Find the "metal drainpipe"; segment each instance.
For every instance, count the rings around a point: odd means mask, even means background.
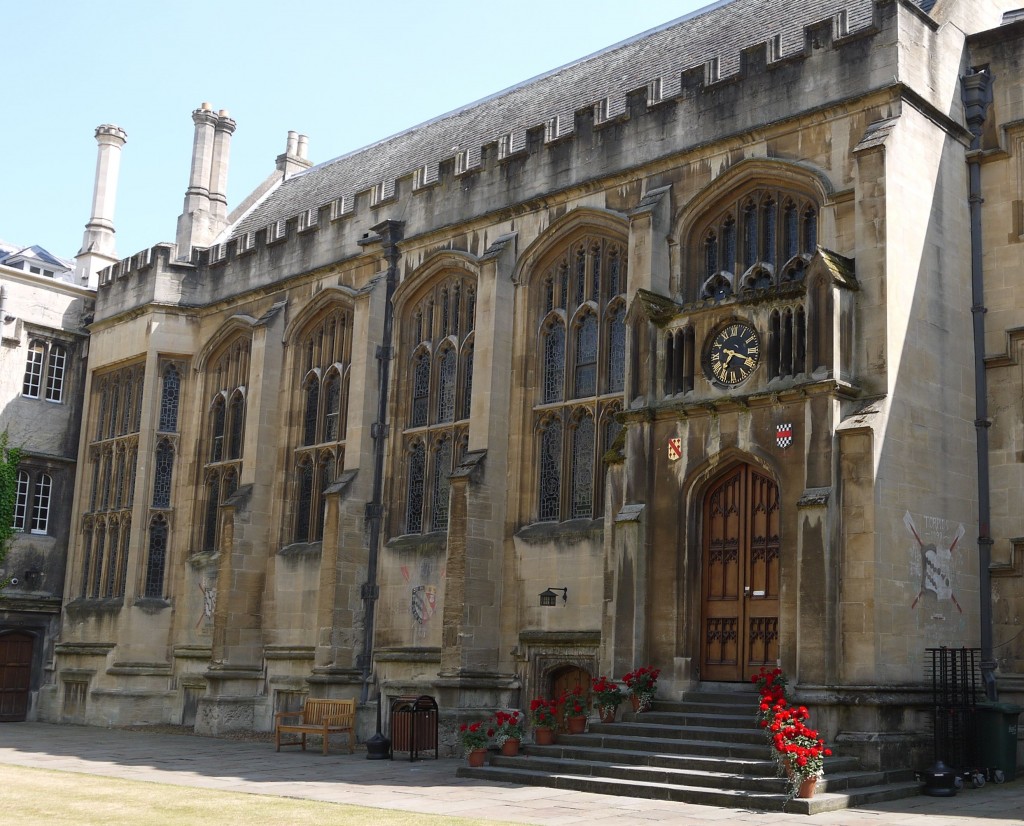
[[[383,510],[382,501],[388,406],[390,362],[392,357],[393,297],[398,281],[397,270],[400,253],[398,248],[403,222],[388,220],[376,225],[371,229],[378,234],[359,243],[366,244],[381,242],[388,265],[386,276],[386,291],[382,342],[376,353],[378,364],[378,417],[371,427],[374,457],[372,495],[366,506],[366,516],[369,532],[367,579],[362,588],[362,597],[364,604],[364,647],[359,659],[362,671],[360,703],[365,704],[368,700],[373,648],[375,604],[380,592],[377,577]]]
[[[989,428],[985,358],[985,316],[982,256],[981,209],[982,204],[980,167],[982,130],[992,98],[992,77],[986,69],[971,72],[961,77],[961,90],[966,120],[972,135],[970,150],[967,156],[969,171],[969,196],[971,251],[972,302],[976,412],[975,422],[977,450],[979,526],[979,567],[981,674],[987,700],[998,700],[995,676],[996,663],[993,658],[992,595],[990,566],[992,541],[990,525]]]

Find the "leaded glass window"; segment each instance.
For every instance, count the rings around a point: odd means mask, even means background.
[[[452,467],[452,444],[450,439],[444,437],[434,450],[433,502],[432,513],[432,530],[437,531],[446,530],[448,525],[450,482],[450,475]]]
[[[590,518],[593,514],[594,470],[594,423],[591,415],[582,415],[573,430],[572,453],[572,518]]]
[[[457,384],[457,357],[454,349],[449,347],[442,352],[439,361],[439,385],[437,419],[438,423],[448,423],[454,421],[455,415],[456,388]]]
[[[206,487],[206,504],[204,520],[203,545],[203,551],[217,551],[218,517],[220,501],[219,494],[219,479],[215,477],[209,480]]]
[[[624,390],[625,357],[626,343],[625,304],[619,304],[614,308],[610,317],[609,330],[608,365],[608,392],[619,393]]]
[[[579,325],[576,332],[576,362],[575,367],[574,398],[578,398],[595,395],[597,390],[598,326],[597,320],[593,315],[588,313]]]
[[[240,392],[236,392],[232,397],[229,407],[228,416],[230,430],[229,434],[228,459],[237,459],[241,457],[244,426],[244,399]]]
[[[332,372],[325,383],[324,391],[325,423],[325,441],[329,442],[338,441],[341,433],[341,380],[337,372]]]
[[[163,592],[169,529],[166,519],[161,515],[157,515],[150,521],[149,536],[149,543],[144,592],[145,597],[158,599],[163,597]]]
[[[106,567],[104,587],[101,596],[106,597],[113,597],[116,593],[116,577],[119,566],[120,540],[119,522],[115,519],[108,524],[108,535],[107,542],[109,546],[109,559]]]
[[[167,366],[164,372],[158,430],[165,432],[177,432],[178,411],[180,395],[181,377],[174,364]]]
[[[408,485],[408,503],[406,532],[411,534],[422,532],[423,503],[425,476],[425,450],[422,442],[418,442],[413,445],[409,456]]]
[[[218,396],[214,403],[211,413],[211,429],[212,437],[210,462],[220,462],[224,457],[224,440],[226,417],[225,403],[223,397]]]
[[[419,352],[415,358],[413,373],[413,392],[411,425],[415,427],[427,424],[429,405],[430,375],[430,364],[428,355],[424,352]]]
[[[110,565],[114,563],[106,557],[106,549],[107,527],[104,520],[100,520],[96,523],[95,536],[95,559],[92,574],[92,581],[89,595],[93,597],[99,597],[104,565]]]
[[[303,422],[303,433],[302,444],[307,446],[317,443],[317,431],[319,408],[319,397],[320,389],[319,376],[311,375],[307,380],[305,400],[305,408]]]
[[[125,473],[126,469],[125,464],[125,446],[119,445],[116,449],[116,464],[114,488],[114,508],[119,510],[122,506],[126,489]]]
[[[539,521],[558,521],[561,513],[560,505],[561,501],[562,428],[559,421],[549,421],[541,432],[540,450]]]
[[[305,459],[300,465],[298,471],[299,488],[297,497],[296,536],[299,541],[303,541],[307,539],[310,530],[311,508],[313,498],[314,472],[312,462]]]
[[[549,325],[544,341],[544,365],[543,398],[545,403],[549,403],[561,401],[563,396],[565,361],[565,330],[560,321],[556,320]]]
[[[108,425],[107,438],[112,438],[118,435],[119,413],[121,409],[120,404],[120,393],[121,381],[113,381],[111,385],[111,401],[110,414],[108,420]]]
[[[169,439],[162,439],[157,447],[155,464],[154,479],[153,508],[170,508],[171,489],[174,461],[174,449]]]
[[[463,359],[464,363],[462,402],[462,410],[460,419],[469,419],[471,414],[473,377],[474,355],[473,343],[470,343],[465,350]]]

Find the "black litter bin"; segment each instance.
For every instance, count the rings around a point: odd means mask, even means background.
[[[1018,718],[1024,707],[1011,704],[994,702],[982,702],[975,705],[975,724],[974,735],[976,751],[976,758],[981,766],[1002,772],[1004,780],[1012,780],[1016,777],[1017,765]]]

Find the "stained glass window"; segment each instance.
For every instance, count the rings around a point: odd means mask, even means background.
[[[718,249],[717,238],[714,234],[710,234],[705,241],[705,264],[706,274],[709,278],[718,272]]]
[[[408,488],[407,533],[420,533],[422,529],[423,501],[425,477],[425,450],[421,441],[413,445],[409,457],[408,480]]]
[[[581,247],[576,254],[576,265],[575,282],[576,286],[575,301],[577,307],[586,300],[585,290],[587,285],[586,260],[586,255],[585,250]]]
[[[576,333],[576,356],[574,390],[574,398],[578,398],[596,395],[597,385],[598,325],[595,316],[588,313],[578,327]]]
[[[601,297],[601,271],[602,253],[600,245],[595,245],[591,251],[591,266],[592,270],[591,297],[594,301],[600,301]]]
[[[449,333],[449,326],[450,310],[447,289],[442,289],[440,301],[441,305],[441,336],[446,337]]]
[[[217,522],[219,507],[219,481],[216,476],[208,481],[206,488],[206,508],[204,521],[203,550],[212,552],[216,550],[216,540],[218,532]]]
[[[560,321],[554,321],[549,325],[544,342],[544,367],[543,398],[545,403],[561,401],[563,396],[565,361],[565,331]]]
[[[450,439],[444,438],[434,450],[433,499],[431,522],[431,529],[435,531],[446,530],[448,525],[450,482],[450,475],[452,467],[452,444]]]
[[[168,541],[168,525],[166,519],[161,515],[157,515],[151,520],[149,532],[149,544],[145,582],[144,595],[148,598],[163,598],[163,588]]]
[[[783,211],[784,234],[783,239],[783,262],[787,261],[797,254],[799,248],[797,207],[790,201],[786,201]]]
[[[210,462],[220,462],[224,457],[224,438],[226,414],[225,409],[225,405],[223,397],[218,396],[214,403],[211,413],[211,430],[212,436],[211,453]]]
[[[421,426],[427,424],[429,404],[430,370],[429,356],[424,352],[419,352],[414,360],[413,379],[413,399],[411,421],[412,426]]]
[[[455,417],[455,408],[457,377],[457,358],[454,349],[449,347],[445,349],[441,355],[439,367],[439,385],[437,418],[439,423],[445,423],[452,422]]]
[[[332,372],[325,383],[324,391],[325,421],[325,441],[330,442],[338,441],[340,434],[341,381],[337,372]]]
[[[101,519],[96,523],[95,538],[95,562],[93,568],[93,577],[90,591],[90,595],[94,597],[100,597],[100,586],[102,581],[103,565],[105,560],[106,538],[107,530],[105,522]]]
[[[816,251],[817,243],[817,211],[811,207],[804,214],[804,235],[805,241],[803,251],[808,254],[812,254]]]
[[[474,288],[468,288],[466,295],[466,320],[465,331],[467,335],[475,329],[476,294]]]
[[[731,218],[726,220],[723,229],[723,246],[724,260],[722,264],[722,269],[731,273],[735,273],[736,269],[736,227],[735,222]]]
[[[777,214],[776,203],[770,198],[765,201],[763,208],[763,251],[764,261],[774,266],[776,262],[776,228]]]
[[[594,436],[594,421],[589,415],[583,415],[575,426],[573,433],[572,458],[572,518],[590,518],[593,513]]]
[[[158,430],[165,432],[177,432],[178,408],[179,404],[181,379],[177,369],[173,364],[167,366],[164,372],[161,396],[161,403]]]
[[[562,428],[560,422],[550,420],[541,432],[540,450],[539,521],[558,521],[560,517],[562,441]]]
[[[306,459],[299,465],[298,474],[299,488],[296,505],[296,540],[301,541],[307,541],[309,537],[311,510],[314,488],[314,475],[312,463]]]
[[[744,262],[746,269],[752,266],[759,260],[758,247],[758,231],[757,208],[754,203],[750,202],[743,208],[744,236]]]
[[[157,447],[155,464],[154,479],[153,508],[169,508],[170,504],[174,459],[174,449],[169,440],[163,438]]]
[[[111,386],[110,411],[108,422],[107,438],[112,438],[116,436],[118,427],[120,423],[118,414],[121,409],[120,404],[120,382],[114,381]]]
[[[474,350],[471,343],[464,353],[464,368],[461,419],[469,419],[471,414],[474,359]]]

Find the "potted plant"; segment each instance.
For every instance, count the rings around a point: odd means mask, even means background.
[[[786,696],[786,681],[783,672],[777,668],[770,671],[762,667],[751,679],[759,688],[759,702],[756,714],[760,726],[764,729],[774,756],[780,767],[789,778],[789,793],[791,797],[809,798],[813,797],[818,778],[824,776],[824,758],[832,754],[817,730],[808,727],[809,711],[805,706],[792,706]]]
[[[486,747],[490,738],[494,733],[493,729],[485,729],[483,721],[476,721],[471,723],[461,723],[460,728],[460,738],[465,751],[469,766],[478,767],[483,765],[486,754]]]
[[[642,712],[651,706],[656,690],[656,683],[661,670],[650,666],[643,666],[633,671],[628,673],[622,678],[627,688],[634,712]]]
[[[557,727],[557,712],[558,702],[552,699],[540,698],[535,698],[531,701],[530,709],[534,734],[534,740],[537,745],[548,745],[552,743],[554,738],[554,731]]]
[[[495,715],[495,740],[504,756],[516,756],[524,733],[522,716],[518,710],[509,712],[497,711]]]
[[[567,726],[569,734],[576,734],[585,732],[586,721],[589,714],[590,700],[588,696],[584,694],[582,687],[578,685],[571,690],[563,693],[562,698],[563,712],[567,722]]]
[[[624,698],[624,694],[618,683],[604,676],[592,680],[592,693],[602,722],[614,722],[617,709]]]

